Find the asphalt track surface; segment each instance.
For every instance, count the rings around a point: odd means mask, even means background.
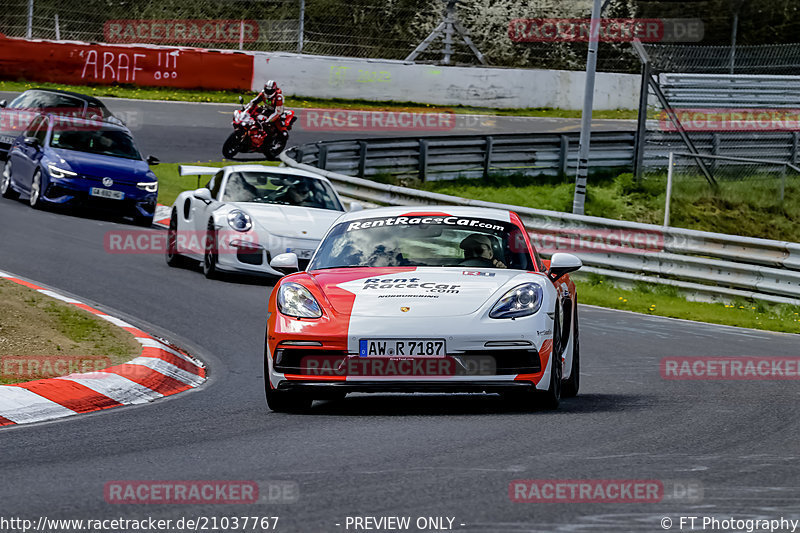
[[[108,231],[136,229],[126,224],[96,217],[32,211],[24,202],[0,199],[0,269],[64,290],[185,347],[209,364],[209,382],[198,390],[152,404],[78,416],[55,422],[5,428],[0,433],[0,517],[111,519],[171,518],[209,516],[280,516],[277,531],[344,531],[347,516],[451,516],[456,531],[662,531],[661,518],[685,516],[752,518],[800,518],[800,434],[796,406],[800,395],[796,381],[664,381],[659,372],[660,359],[669,356],[798,356],[798,336],[692,323],[582,306],[580,310],[583,372],[580,396],[564,401],[557,412],[515,412],[491,395],[353,395],[340,402],[317,402],[309,415],[272,414],[265,406],[262,360],[266,305],[271,283],[242,277],[208,282],[198,269],[169,269],[160,255],[118,255],[105,252],[104,237]],[[299,483],[299,502],[280,505],[112,505],[104,502],[104,484],[116,480],[285,480]],[[508,486],[515,479],[642,479],[702,488],[702,498],[693,502],[667,500],[657,503],[511,503]],[[207,135],[199,127],[186,135]]]
[[[217,161],[222,160],[221,148],[224,141],[233,130],[231,124],[233,112],[240,106],[233,104],[162,102],[104,98],[103,102],[129,126],[142,153],[154,155],[164,162]],[[418,135],[477,135],[497,133],[528,132],[574,132],[580,130],[580,119],[567,119],[540,117],[497,117],[457,115],[453,129],[415,133],[386,130],[352,131],[345,133],[319,131],[304,126],[304,120],[298,120],[290,135],[289,146],[297,145],[324,140],[371,137],[375,136],[388,137]],[[594,120],[593,125],[594,129],[632,131],[635,127],[635,120]],[[18,93],[0,92],[0,99],[12,100]],[[242,158],[254,158],[256,154],[245,154]]]

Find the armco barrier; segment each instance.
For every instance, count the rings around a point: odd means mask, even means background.
[[[543,174],[552,176],[574,174],[577,163],[579,133],[541,134],[458,135],[399,138],[374,138],[355,141],[328,141],[291,148],[288,152],[299,162],[311,164],[321,169],[364,177],[385,173],[394,175],[418,177],[423,180],[450,179],[457,177],[480,177],[492,173],[519,173],[533,175]],[[590,170],[612,168],[622,170],[632,168],[634,134],[630,132],[596,132],[592,134]]]
[[[623,282],[642,281],[674,286],[683,291],[711,298],[729,299],[735,297],[753,298],[777,303],[800,304],[800,244],[629,222],[480,201],[379,183],[322,169],[296,161],[286,151],[280,156],[284,164],[323,175],[335,184],[339,192],[349,197],[383,205],[464,205],[514,210],[519,214],[534,238],[542,234],[571,236],[598,233],[616,233],[615,242],[636,240],[629,238],[631,234],[660,235],[657,248],[642,249],[634,246],[612,247],[585,252],[575,252],[585,264],[584,272],[601,274]]]
[[[88,84],[128,84],[182,88],[249,90],[252,84],[253,72],[253,55],[230,51],[218,51],[190,48],[123,45],[106,45],[75,42],[14,39],[0,36],[0,76],[7,79],[23,79],[35,81],[83,85]]]

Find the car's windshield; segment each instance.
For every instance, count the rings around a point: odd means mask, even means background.
[[[514,224],[497,220],[463,216],[412,215],[407,216],[381,217],[348,221],[336,225],[321,243],[308,270],[339,267],[454,266],[534,270],[533,262],[522,231]]]
[[[141,159],[141,155],[137,149],[131,136],[123,130],[106,128],[99,126],[91,126],[87,125],[77,126],[82,129],[68,129],[56,127],[50,143],[51,147],[76,151],[93,153],[129,159]]]
[[[254,202],[308,207],[340,211],[344,210],[337,197],[328,183],[315,178],[258,171],[239,171],[230,174],[226,183],[222,200],[229,202]]]

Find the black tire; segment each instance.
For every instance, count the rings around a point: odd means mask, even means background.
[[[11,184],[11,161],[7,160],[2,174],[0,174],[0,195],[5,198],[14,200],[19,197],[19,193],[15,190]]]
[[[216,279],[220,276],[217,267],[218,254],[217,245],[217,234],[212,220],[210,220],[207,229],[203,262],[203,270],[204,274],[207,279]]]
[[[37,169],[34,174],[31,184],[31,189],[29,199],[29,205],[35,209],[43,209],[45,202],[41,197],[43,184],[42,183],[42,174],[40,169]]]
[[[282,153],[288,141],[288,135],[285,136],[279,133],[275,133],[270,137],[268,145],[265,148],[263,152],[266,158],[271,161],[275,161],[279,160],[278,156]]]
[[[567,398],[575,397],[578,394],[580,382],[580,356],[578,318],[578,313],[577,300],[573,304],[573,353],[570,376],[568,379],[563,381],[561,396]]]
[[[553,345],[551,357],[550,382],[547,391],[536,391],[538,403],[542,408],[549,410],[553,410],[558,408],[561,396],[563,367],[562,361],[563,343],[563,335],[561,329],[561,309],[560,304],[557,304],[553,333]]]
[[[186,258],[183,256],[177,253],[177,213],[173,210],[170,220],[167,237],[166,258],[167,264],[171,267],[183,267],[186,263]]]
[[[313,398],[296,391],[280,391],[271,388],[269,382],[269,376],[266,374],[265,379],[266,384],[265,388],[267,404],[271,411],[285,413],[301,413],[309,410],[313,402]]]
[[[241,149],[241,134],[237,131],[233,131],[228,137],[225,141],[222,148],[222,153],[225,159],[233,159]]]

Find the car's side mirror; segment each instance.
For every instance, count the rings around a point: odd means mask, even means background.
[[[549,278],[554,282],[556,281],[564,275],[570,272],[576,271],[582,267],[582,263],[580,259],[572,254],[564,253],[554,253],[551,258],[548,274]]]
[[[281,272],[286,275],[299,271],[299,266],[297,254],[288,251],[287,253],[283,253],[276,256],[270,261],[270,267],[277,271]]]
[[[213,201],[210,190],[206,188],[199,188],[193,192],[193,197],[208,204]]]
[[[23,139],[23,143],[29,146],[34,147],[39,147],[39,140],[35,137],[24,137]]]
[[[146,162],[150,165],[156,165],[160,163],[160,160],[156,157],[152,155],[148,155],[146,159]]]
[[[349,205],[349,211],[353,212],[358,211],[360,211],[364,209],[364,207],[362,203],[356,201],[352,201]]]
[[[3,99],[4,100],[0,100],[0,108],[6,108],[7,106],[7,100]]]

